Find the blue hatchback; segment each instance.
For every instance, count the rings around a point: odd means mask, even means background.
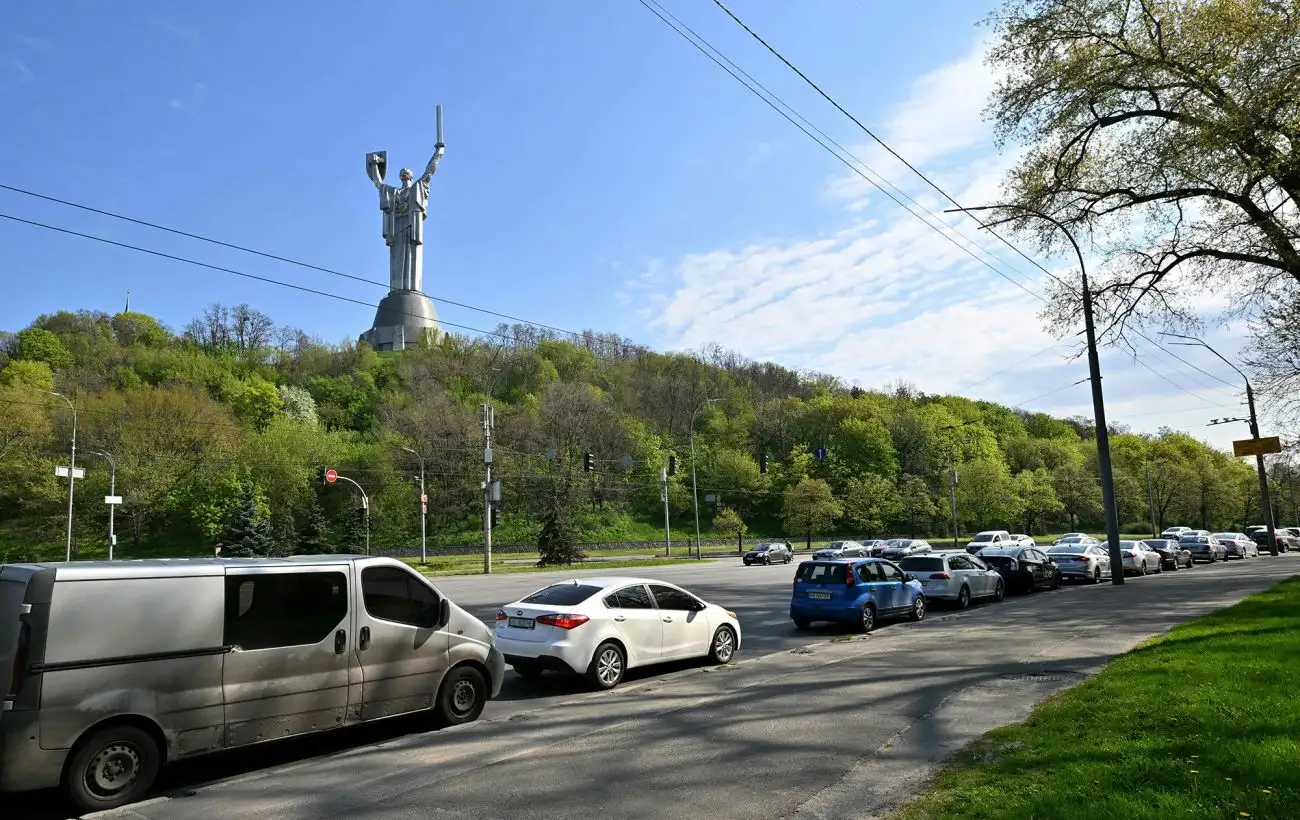
[[[798,629],[807,629],[813,622],[822,621],[853,624],[865,633],[871,631],[880,619],[895,616],[906,616],[915,621],[921,621],[926,615],[926,601],[921,584],[893,563],[882,559],[806,561],[800,564],[795,577],[789,615]]]

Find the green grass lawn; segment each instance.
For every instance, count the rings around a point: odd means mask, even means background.
[[[1227,609],[1184,624],[1111,662],[1100,674],[1040,705],[1024,723],[995,730],[973,745],[939,776],[936,784],[893,815],[896,820],[928,820],[932,818],[1079,818],[1088,820],[1150,818],[1300,818],[1300,702],[1295,689],[1300,680],[1300,578],[1294,578]]]
[[[677,565],[683,563],[681,558],[663,558],[581,562],[568,566],[539,568],[535,566],[536,556],[528,563],[507,562],[502,558],[516,558],[521,556],[494,556],[493,573],[514,573],[601,569],[612,569]],[[430,557],[427,565],[421,565],[418,559],[401,559],[406,563],[429,576],[472,575],[482,573],[482,556],[454,556],[450,557]]]

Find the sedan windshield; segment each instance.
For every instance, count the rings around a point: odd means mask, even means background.
[[[978,543],[989,542],[993,540],[993,536],[990,534],[978,534],[972,539],[972,543]]]
[[[548,606],[570,606],[578,604],[586,600],[602,590],[602,587],[573,583],[565,583],[549,586],[522,599],[521,603],[536,604]]]
[[[754,547],[754,552],[766,552],[770,549],[772,545],[766,544],[761,544]]]

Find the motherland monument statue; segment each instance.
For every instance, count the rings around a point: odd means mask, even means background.
[[[400,186],[384,184],[387,165],[387,151],[376,151],[366,155],[366,172],[379,194],[379,206],[382,216],[382,235],[389,251],[389,293],[381,300],[371,329],[361,335],[360,339],[376,350],[400,350],[418,345],[423,337],[436,342],[441,333],[434,304],[422,290],[425,234],[424,223],[427,216],[430,183],[444,153],[442,109],[440,105],[436,107],[437,137],[432,157],[418,180],[407,167],[399,172]]]

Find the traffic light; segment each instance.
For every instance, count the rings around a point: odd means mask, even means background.
[[[323,466],[319,466],[317,469],[317,477],[320,483],[323,485],[327,484],[326,475],[327,471],[327,467]]]
[[[499,519],[500,515],[498,507],[490,507],[490,523],[492,527],[496,527],[499,523]]]
[[[583,468],[585,472],[590,472],[594,470],[594,455],[591,453],[585,453],[584,456]]]
[[[760,473],[767,473],[768,469],[768,457],[765,452],[760,454],[759,461]]]
[[[671,476],[675,475],[677,470],[676,459],[674,455],[669,455],[668,460],[667,475]]]

